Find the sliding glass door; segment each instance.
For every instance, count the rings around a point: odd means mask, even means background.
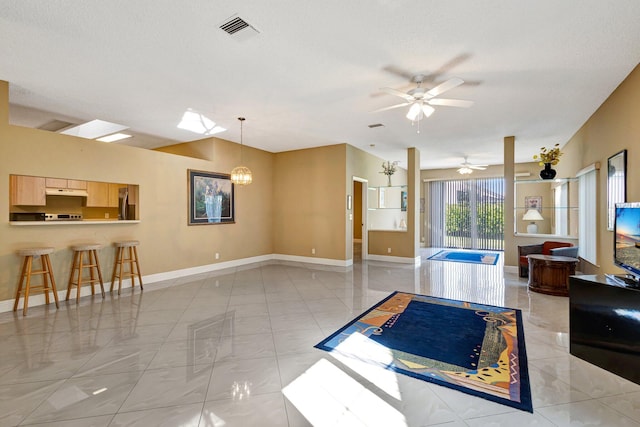
[[[428,196],[429,202],[429,213],[427,221],[427,238],[431,247],[446,247],[472,249],[497,250],[504,250],[504,178],[484,178],[480,179],[452,180],[433,181],[425,183],[425,192]]]

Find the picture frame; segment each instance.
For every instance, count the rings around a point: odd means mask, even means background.
[[[407,198],[408,194],[407,191],[403,191],[405,190],[401,191],[401,211],[406,212],[407,210]]]
[[[625,149],[608,158],[607,165],[607,230],[613,231],[615,220],[615,207],[616,203],[622,203],[626,202],[626,173],[627,163],[626,156],[627,150]]]
[[[188,225],[206,225],[235,223],[234,206],[234,185],[231,181],[229,174],[202,171],[189,169],[187,174],[188,176]]]
[[[525,196],[524,204],[525,210],[525,212],[529,210],[530,209],[534,209],[538,210],[539,213],[542,213],[542,196]]]

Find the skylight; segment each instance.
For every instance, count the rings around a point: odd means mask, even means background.
[[[110,142],[114,142],[132,137],[132,135],[121,133],[116,133],[114,134],[109,135],[99,138],[97,138],[98,141],[110,143]]]
[[[190,131],[202,135],[211,135],[226,131],[226,129],[216,125],[216,123],[200,113],[188,109],[184,114],[181,121],[177,126],[178,128]]]
[[[69,135],[90,139],[94,139],[119,132],[128,128],[128,126],[118,124],[96,119],[70,128],[59,133]]]

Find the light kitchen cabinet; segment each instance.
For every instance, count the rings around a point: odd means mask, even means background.
[[[88,194],[86,204],[87,207],[104,207],[108,206],[109,198],[109,183],[89,181],[87,184],[87,192]]]
[[[11,205],[20,206],[46,206],[45,177],[24,176],[15,175],[10,175],[10,201]]]
[[[116,207],[116,209],[119,205],[119,190],[121,187],[125,187],[127,186],[121,184],[109,183],[108,196],[108,207]]]
[[[50,178],[46,177],[45,180],[46,184],[46,188],[70,189],[74,189],[87,190],[87,182],[82,180],[61,179],[57,178]]]
[[[123,186],[122,184],[89,181],[87,184],[87,193],[88,193],[86,205],[88,207],[118,207],[118,194],[119,188]]]

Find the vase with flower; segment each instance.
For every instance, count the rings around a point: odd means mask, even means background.
[[[387,161],[385,165],[384,161],[382,165],[383,169],[384,170],[379,173],[385,174],[388,178],[388,186],[391,186],[391,177],[396,171],[396,166],[395,162],[393,163]]]
[[[540,177],[543,179],[551,179],[555,178],[556,174],[556,170],[551,167],[559,164],[559,158],[562,154],[559,144],[555,144],[553,148],[542,147],[540,152],[541,153],[533,156],[534,160],[538,161],[539,165],[545,167],[540,173]]]

